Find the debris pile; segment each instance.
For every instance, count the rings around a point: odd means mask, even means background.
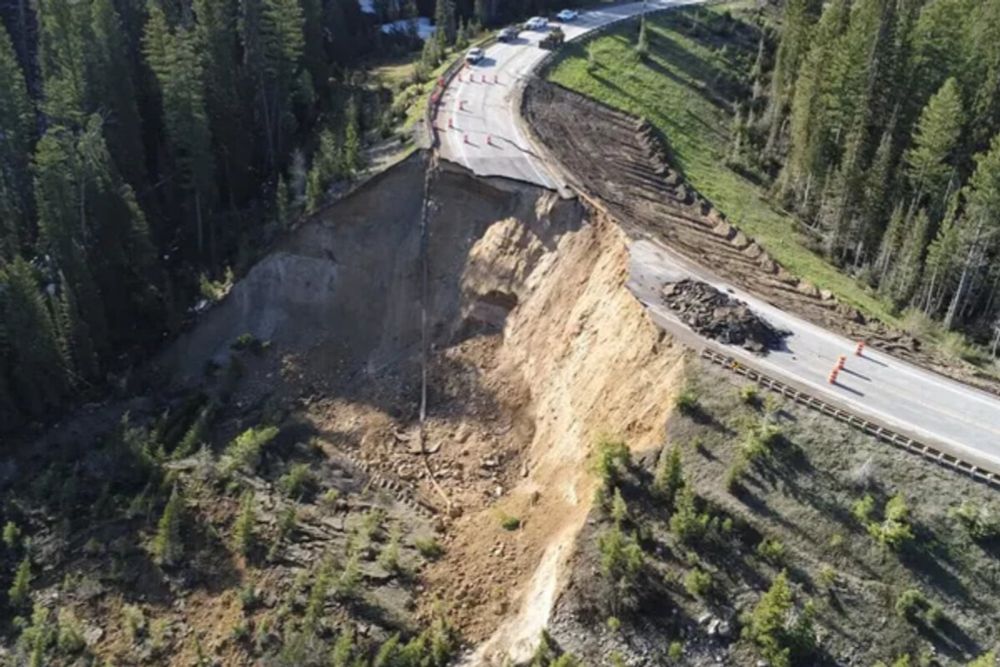
[[[766,354],[769,350],[782,348],[783,339],[789,332],[777,329],[758,316],[744,303],[702,282],[686,279],[681,281],[666,283],[661,292],[664,304],[679,315],[681,320],[699,334],[726,344],[737,345],[758,354]]]

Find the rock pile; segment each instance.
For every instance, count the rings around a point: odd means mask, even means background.
[[[699,334],[726,344],[737,345],[758,354],[766,354],[769,350],[782,348],[783,339],[789,332],[777,329],[758,316],[744,303],[702,282],[686,279],[678,282],[665,283],[661,293],[664,304],[679,315],[681,320]]]

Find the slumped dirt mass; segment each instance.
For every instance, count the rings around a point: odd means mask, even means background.
[[[224,364],[232,342],[246,332],[271,343],[270,352],[242,377],[233,401],[248,406],[284,405],[312,424],[324,448],[361,461],[435,512],[445,556],[421,572],[425,592],[417,607],[421,616],[442,605],[477,651],[470,664],[498,661],[509,651],[517,660],[529,657],[554,605],[577,532],[582,528],[594,494],[586,459],[602,433],[623,438],[637,450],[659,445],[683,364],[681,348],[657,330],[627,289],[627,239],[617,226],[600,215],[540,189],[500,179],[478,179],[454,165],[443,165],[433,178],[427,243],[429,362],[424,454],[419,444],[421,255],[420,220],[425,164],[419,156],[400,165],[348,198],[305,222],[243,279],[165,359],[179,383],[194,381],[209,362]],[[516,531],[503,528],[504,519],[518,519]]]

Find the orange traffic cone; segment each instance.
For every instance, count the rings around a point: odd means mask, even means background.
[[[471,144],[468,134],[464,134],[463,136],[463,140],[465,144]]]
[[[835,366],[831,371],[828,377],[828,384],[836,384],[839,371]]]
[[[863,352],[864,350],[865,344],[863,340],[857,342],[855,353],[858,356],[863,356]]]
[[[448,122],[448,128],[450,129],[454,129],[454,119],[451,117],[449,117]]]
[[[837,368],[839,370],[843,370],[846,365],[847,355],[841,355],[838,357]]]
[[[495,74],[494,77],[494,84],[498,84],[499,83],[499,79],[497,74]]]
[[[487,144],[491,146],[493,145],[492,139],[492,135],[488,135],[487,138]]]

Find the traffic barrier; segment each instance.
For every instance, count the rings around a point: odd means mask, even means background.
[[[968,475],[974,479],[1000,491],[1000,475],[977,465],[948,454],[873,422],[836,407],[760,372],[731,357],[702,347],[701,356],[795,402],[842,422],[903,450],[919,455],[927,460],[942,466]]]
[[[856,348],[854,353],[858,356],[863,356],[863,352],[864,350],[865,344],[863,340],[858,340]]]

